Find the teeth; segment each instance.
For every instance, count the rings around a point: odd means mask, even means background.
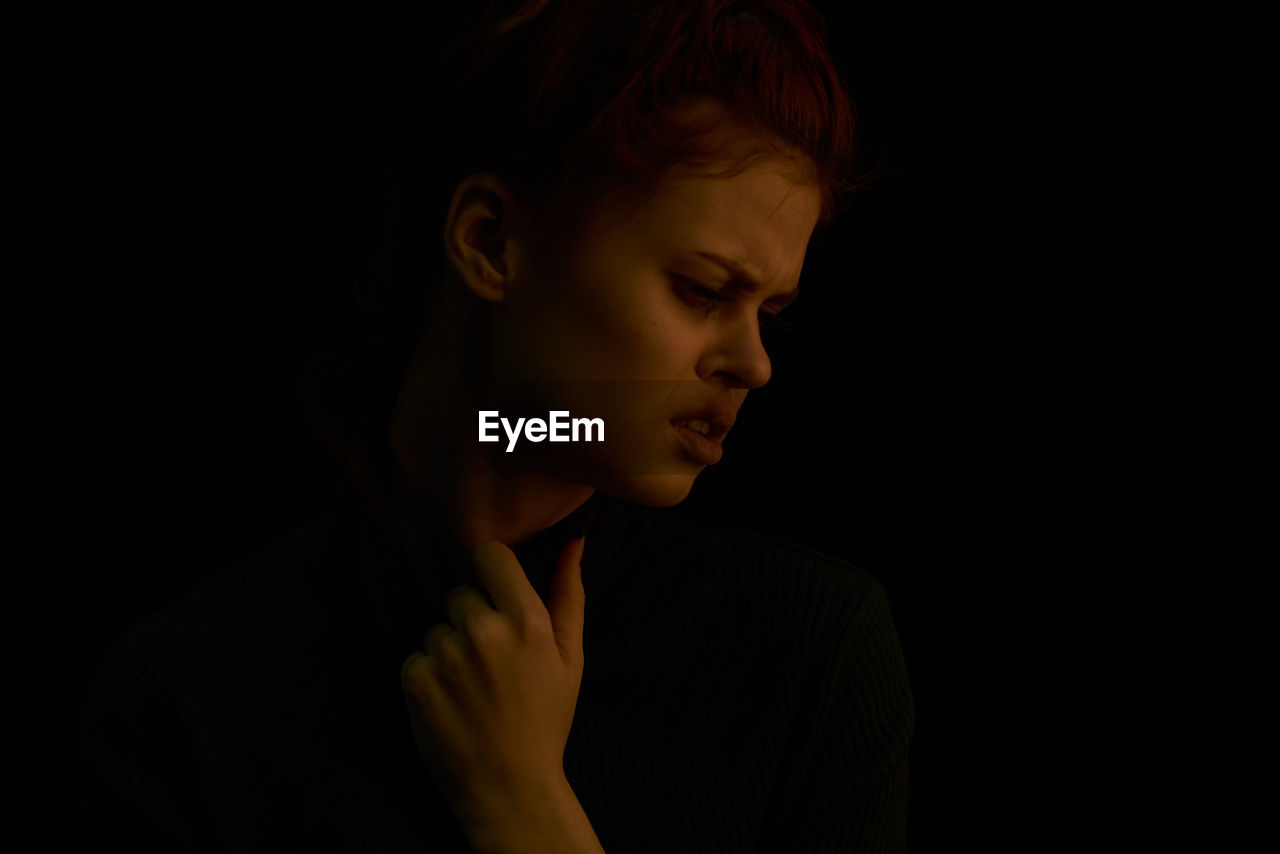
[[[707,422],[697,421],[690,421],[686,422],[681,422],[681,425],[698,432],[705,436],[708,435],[711,429],[711,425]]]

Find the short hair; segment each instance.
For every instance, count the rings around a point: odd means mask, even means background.
[[[854,109],[825,45],[826,27],[819,13],[804,0],[490,0],[482,14],[437,56],[403,117],[393,146],[389,213],[377,258],[357,291],[366,324],[360,354],[376,375],[362,384],[372,398],[373,427],[382,431],[414,346],[427,320],[429,296],[443,267],[440,231],[456,183],[476,172],[495,172],[559,235],[571,234],[604,200],[649,191],[674,164],[705,167],[725,159],[723,127],[693,125],[674,108],[694,98],[712,98],[739,138],[763,142],[775,152],[802,155],[821,196],[820,226],[863,181],[850,175],[855,153]],[[734,148],[729,167],[739,171],[760,152],[759,146]],[[349,469],[355,461],[341,443],[334,449]]]

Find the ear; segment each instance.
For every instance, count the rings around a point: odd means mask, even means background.
[[[497,176],[485,173],[470,175],[459,183],[454,192],[447,215],[444,233],[444,246],[447,259],[467,289],[488,302],[502,302],[509,295],[513,282],[524,273],[524,264],[518,245],[523,210],[515,197]]]

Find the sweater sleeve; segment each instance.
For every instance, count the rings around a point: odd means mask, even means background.
[[[914,706],[904,660],[883,587],[872,580],[855,615],[850,619],[815,696],[809,698],[795,735],[797,749],[777,791],[782,807],[764,834],[762,852],[785,851],[842,852],[898,854],[907,850],[908,751],[914,730]]]
[[[151,670],[123,641],[118,641],[110,650],[92,682],[83,711],[80,734],[82,771],[82,842],[86,851],[202,851],[198,841],[196,804],[198,784],[194,762],[178,706]]]

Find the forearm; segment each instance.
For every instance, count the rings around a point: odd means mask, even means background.
[[[585,812],[566,779],[487,815],[464,822],[464,829],[473,852],[477,854],[596,854],[605,854]]]

